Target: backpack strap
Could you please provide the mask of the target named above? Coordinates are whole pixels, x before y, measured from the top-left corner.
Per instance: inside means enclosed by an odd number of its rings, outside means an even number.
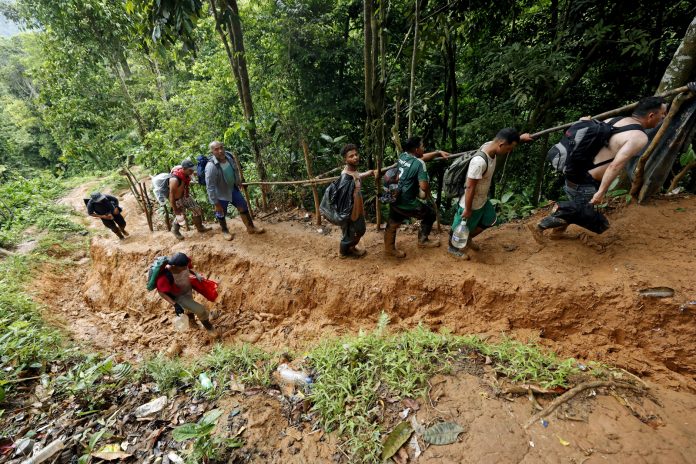
[[[625,117],[616,117],[611,119],[608,123],[612,126],[611,136],[615,135],[619,133],[626,132],[633,130],[637,130],[644,131],[643,127],[639,124],[631,124],[619,127],[613,126],[619,121]],[[592,169],[611,163],[615,158],[611,158],[598,163],[593,165]]]

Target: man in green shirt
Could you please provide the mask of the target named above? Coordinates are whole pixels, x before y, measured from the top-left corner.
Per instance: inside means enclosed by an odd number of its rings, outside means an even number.
[[[424,154],[424,147],[420,137],[414,137],[407,140],[403,145],[404,151],[399,157],[398,161],[400,193],[395,202],[391,204],[389,219],[385,233],[385,251],[387,255],[399,258],[405,257],[405,252],[396,249],[396,232],[399,226],[408,218],[417,218],[421,220],[418,242],[418,247],[436,247],[440,245],[439,241],[431,241],[428,237],[436,218],[436,214],[433,208],[427,202],[420,200],[430,197],[429,178],[424,163],[440,156],[446,159],[449,153],[439,150]]]

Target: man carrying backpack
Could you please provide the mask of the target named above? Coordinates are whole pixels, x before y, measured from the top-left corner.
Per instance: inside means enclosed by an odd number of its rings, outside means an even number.
[[[544,218],[537,224],[528,224],[534,238],[538,243],[543,244],[543,230],[554,229],[550,238],[560,238],[569,224],[574,223],[601,233],[609,224],[603,216],[604,224],[592,226],[599,221],[592,215],[598,215],[590,205],[602,204],[605,195],[612,183],[624,168],[629,160],[638,155],[648,142],[648,138],[643,129],[655,128],[665,117],[666,105],[662,97],[652,96],[640,99],[631,116],[594,123],[599,124],[609,124],[608,132],[609,136],[606,145],[600,145],[599,149],[591,149],[581,150],[576,148],[568,153],[564,169],[565,182],[564,190],[570,201],[567,205],[561,203],[553,214]]]
[[[195,170],[195,164],[186,158],[180,165],[173,168],[169,180],[169,201],[172,209],[175,216],[175,220],[172,226],[172,232],[175,237],[180,240],[185,240],[180,231],[181,226],[186,226],[186,220],[185,216],[187,211],[191,211],[192,215],[192,221],[198,232],[203,233],[212,229],[203,225],[202,211],[200,207],[190,194],[190,189],[191,177]]]
[[[436,247],[440,245],[439,241],[431,241],[428,237],[436,218],[435,210],[427,203],[421,201],[419,197],[426,198],[430,197],[430,185],[425,163],[439,156],[446,159],[449,153],[440,150],[424,153],[424,147],[420,137],[412,137],[405,142],[403,146],[404,152],[399,155],[398,161],[399,179],[398,184],[400,190],[395,202],[390,205],[389,221],[386,228],[384,241],[386,254],[398,258],[404,258],[406,253],[396,248],[396,233],[400,225],[408,218],[417,218],[421,220],[418,242],[418,247]]]
[[[480,234],[483,230],[492,226],[496,223],[497,219],[495,210],[488,197],[492,179],[495,172],[497,157],[509,155],[520,142],[533,142],[531,135],[527,133],[520,135],[514,128],[504,128],[499,131],[493,140],[485,143],[476,153],[469,163],[466,179],[465,193],[461,195],[458,204],[458,208],[452,224],[452,232],[458,227],[462,220],[465,220],[469,233],[466,246],[462,249],[455,247],[450,237],[448,252],[460,258],[469,259],[466,249],[478,250],[478,246],[472,242],[472,238]]]
[[[102,223],[122,240],[130,234],[126,230],[126,222],[122,214],[123,210],[119,205],[118,199],[111,195],[102,194],[101,192],[95,192],[90,195],[90,199],[86,200],[87,211],[90,216],[101,219]]]
[[[350,195],[352,204],[351,215],[341,227],[343,235],[340,243],[339,252],[339,257],[344,258],[350,257],[361,258],[366,254],[366,250],[357,248],[357,245],[366,231],[366,226],[364,214],[363,200],[361,190],[361,180],[357,169],[359,162],[359,155],[356,144],[347,144],[340,150],[345,163],[345,167],[341,174],[337,191]],[[337,202],[342,203],[343,199],[337,199]]]
[[[225,240],[232,240],[233,236],[228,229],[225,218],[229,203],[236,207],[249,234],[260,234],[265,232],[264,228],[256,227],[248,210],[247,204],[240,190],[241,177],[236,168],[236,164],[232,154],[224,150],[224,145],[218,141],[212,141],[209,146],[212,156],[205,167],[205,181],[210,203],[214,205],[216,217],[220,225]]]
[[[216,340],[220,337],[218,332],[209,321],[209,312],[205,306],[195,301],[192,294],[192,287],[189,275],[192,274],[198,278],[193,268],[190,258],[185,253],[177,252],[168,259],[166,267],[160,271],[156,281],[156,287],[160,296],[168,303],[172,305],[177,316],[187,314],[190,329],[198,329],[197,316],[208,333],[211,340]]]

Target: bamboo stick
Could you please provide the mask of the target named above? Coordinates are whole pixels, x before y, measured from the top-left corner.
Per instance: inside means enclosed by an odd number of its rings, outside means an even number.
[[[237,170],[238,170],[242,184],[242,190],[247,202],[248,213],[253,220],[254,217],[250,197],[247,185],[243,182],[245,181],[243,172],[237,156],[236,157],[236,153],[233,157],[235,164]],[[263,192],[265,196],[265,192]]]
[[[309,153],[309,148],[304,136],[301,136],[300,142],[303,150],[306,167],[307,172],[310,179],[314,177],[312,171],[312,167],[310,158]],[[315,207],[315,223],[317,226],[321,225],[321,215],[319,206],[320,206],[317,186],[313,183],[311,186],[313,195],[313,199]]]

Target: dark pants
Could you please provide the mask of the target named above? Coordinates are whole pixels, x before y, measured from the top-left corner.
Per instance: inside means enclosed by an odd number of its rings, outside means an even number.
[[[400,224],[410,218],[416,218],[421,220],[420,225],[419,240],[426,240],[436,219],[436,214],[433,208],[428,204],[421,202],[419,208],[406,210],[399,208],[393,204],[390,207],[390,213],[389,218],[390,222],[394,222]]]
[[[364,216],[360,216],[356,221],[348,221],[347,224],[341,227],[343,234],[340,244],[340,252],[342,255],[346,255],[350,254],[350,249],[356,246],[366,231],[366,225]]]
[[[126,226],[126,222],[121,214],[116,214],[118,215],[113,215],[113,220],[101,219],[102,223],[108,228],[114,232],[117,236],[121,237],[121,230],[125,230]]]
[[[235,185],[232,192],[232,205],[238,209],[239,213],[245,213],[248,211],[248,207],[243,195],[237,186]],[[221,214],[216,211],[215,214],[216,218],[221,219],[225,217],[227,213],[228,207],[231,202],[224,200],[218,200],[222,207],[223,213]]]

